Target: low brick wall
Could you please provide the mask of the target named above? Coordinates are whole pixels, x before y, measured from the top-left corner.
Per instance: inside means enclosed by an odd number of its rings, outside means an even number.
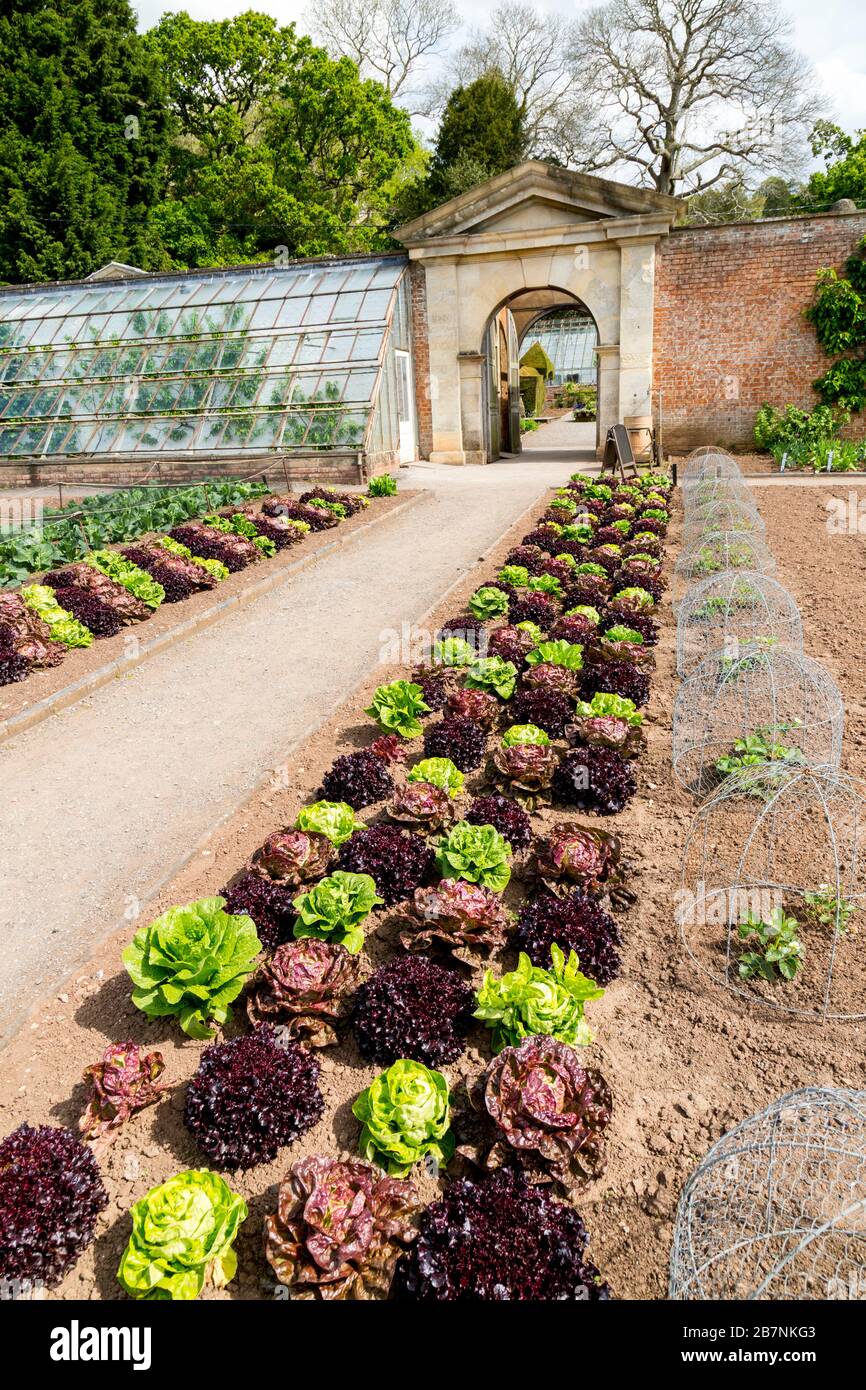
[[[866,232],[866,211],[728,225],[676,229],[659,244],[656,266],[654,329],[654,386],[663,390],[664,448],[678,451],[713,442],[735,447],[752,446],[754,415],[763,402],[812,408],[818,401],[811,384],[830,364],[803,312],[812,300],[817,270],[828,265],[839,269]],[[854,437],[866,434],[866,422],[861,417],[849,429]]]

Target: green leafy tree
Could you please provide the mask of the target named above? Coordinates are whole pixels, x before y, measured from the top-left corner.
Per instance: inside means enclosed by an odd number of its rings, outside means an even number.
[[[395,107],[381,84],[360,79],[356,66],[346,58],[334,60],[291,26],[280,26],[268,16],[249,12],[224,21],[194,21],[186,13],[167,15],[147,36],[148,46],[166,76],[176,135],[169,196],[154,210],[153,222],[174,263],[186,266],[258,260],[281,254],[295,256],[376,249],[388,243],[384,225],[396,178],[410,159],[415,146],[408,115]]]
[[[492,177],[515,165],[523,158],[525,147],[523,120],[513,89],[499,71],[490,71],[469,84],[454,91],[446,104],[438,134],[428,182],[430,193],[440,200],[455,196],[483,179]]]
[[[83,276],[113,258],[151,267],[160,263],[160,250],[149,225],[149,210],[162,193],[169,134],[162,80],[137,32],[129,0],[17,0],[0,11],[0,278],[11,282]]]
[[[852,199],[858,208],[866,206],[866,129],[862,129],[849,136],[831,122],[821,121],[816,124],[812,137],[812,154],[825,160],[825,170],[812,173],[808,183],[808,193],[816,208],[826,208],[841,199]]]

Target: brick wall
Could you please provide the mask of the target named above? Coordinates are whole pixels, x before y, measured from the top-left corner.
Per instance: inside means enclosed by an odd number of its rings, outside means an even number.
[[[654,329],[654,385],[663,391],[664,446],[674,451],[708,443],[749,447],[755,413],[764,401],[780,407],[790,402],[810,409],[817,401],[811,383],[829,364],[802,312],[812,299],[817,270],[827,265],[839,268],[866,232],[866,213],[858,212],[714,227],[676,229],[660,245],[656,265]],[[859,420],[849,430],[858,436],[866,432],[866,422]]]
[[[418,452],[420,458],[428,458],[432,449],[432,415],[430,393],[429,347],[426,286],[426,275],[423,265],[417,261],[411,261],[409,267],[411,294],[411,316],[412,350],[418,434]]]

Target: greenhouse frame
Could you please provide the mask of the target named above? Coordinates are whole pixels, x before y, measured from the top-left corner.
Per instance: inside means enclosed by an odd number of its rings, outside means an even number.
[[[408,258],[400,253],[149,275],[129,267],[106,267],[85,281],[0,289],[0,464],[14,472],[14,465],[96,463],[164,466],[199,462],[206,473],[259,467],[266,461],[341,459],[359,476],[381,472],[415,455],[415,413],[412,380]]]

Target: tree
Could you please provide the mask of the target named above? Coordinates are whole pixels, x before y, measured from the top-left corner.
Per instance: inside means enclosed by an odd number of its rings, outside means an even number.
[[[525,141],[521,113],[512,88],[501,73],[493,71],[454,91],[448,101],[440,125],[428,180],[428,191],[434,202],[441,201],[502,172],[519,162],[524,157]]]
[[[0,278],[13,282],[84,276],[112,258],[149,266],[160,260],[148,223],[150,206],[161,196],[168,145],[168,120],[160,78],[136,32],[134,15],[127,0],[17,0],[0,14]]]
[[[439,51],[444,43],[459,27],[460,20],[452,0],[324,0],[309,13],[310,28],[334,57],[346,56],[355,63],[362,75],[380,81],[392,98],[400,98],[403,105],[418,115],[424,104],[409,86],[428,58]]]
[[[791,26],[771,0],[611,0],[589,11],[576,25],[570,56],[575,81],[583,83],[599,104],[598,145],[584,167],[622,171],[666,194],[697,192],[734,177],[759,172],[794,172],[800,163],[802,143],[820,110],[810,65],[787,44]]]
[[[455,58],[449,83],[447,79],[431,89],[428,107],[435,112],[444,109],[455,76],[462,86],[492,71],[500,72],[513,92],[523,121],[525,157],[552,158],[568,164],[584,157],[591,110],[569,67],[568,55],[573,26],[559,15],[544,15],[532,5],[508,0],[493,11],[486,30],[474,30]]]
[[[691,224],[715,224],[739,221],[752,221],[764,218],[785,216],[802,210],[804,193],[798,185],[779,176],[770,176],[754,188],[749,187],[739,174],[724,182],[720,182],[689,198],[687,220]]]
[[[362,80],[355,65],[346,58],[335,61],[291,25],[282,27],[267,16],[249,13],[224,21],[193,21],[186,14],[166,16],[147,38],[166,75],[176,127],[170,196],[153,210],[152,220],[174,265],[192,266],[373,249],[389,244],[384,225],[396,177],[415,147],[407,114],[396,108],[380,83]]]
[[[837,126],[825,121],[817,122],[811,141],[813,156],[825,159],[825,170],[813,172],[808,182],[808,193],[816,208],[823,209],[844,198],[853,200],[858,207],[866,207],[866,129],[857,130],[854,136],[848,136]]]

